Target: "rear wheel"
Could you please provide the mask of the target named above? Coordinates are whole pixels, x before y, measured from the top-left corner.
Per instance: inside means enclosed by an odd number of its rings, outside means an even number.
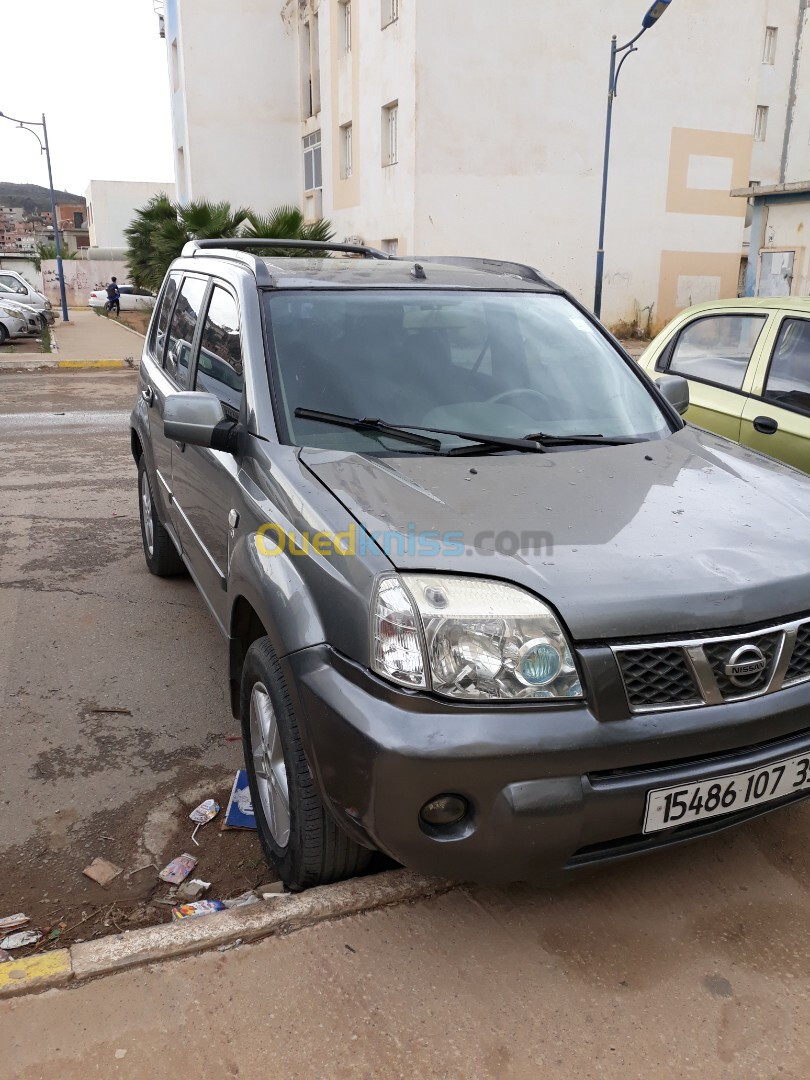
[[[326,810],[309,769],[283,673],[268,638],[264,637],[254,642],[246,654],[241,683],[241,711],[245,756],[254,812],[260,841],[267,860],[288,888],[296,891],[352,877],[368,867],[372,852],[355,843],[336,823]]]
[[[183,573],[185,568],[181,558],[169,534],[160,521],[153,498],[144,456],[140,457],[138,464],[139,505],[142,540],[145,560],[150,573],[160,577],[174,576]]]

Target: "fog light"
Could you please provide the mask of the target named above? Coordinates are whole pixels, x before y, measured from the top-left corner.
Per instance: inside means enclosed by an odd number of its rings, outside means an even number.
[[[423,822],[434,827],[441,826],[448,826],[458,823],[466,816],[468,809],[468,802],[461,797],[452,795],[440,795],[425,804],[420,812],[420,816]]]

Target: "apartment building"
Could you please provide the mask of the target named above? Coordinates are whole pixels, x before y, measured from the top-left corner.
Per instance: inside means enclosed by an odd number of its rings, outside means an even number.
[[[396,254],[471,254],[531,262],[590,304],[593,298],[610,40],[615,32],[621,44],[638,33],[648,0],[613,0],[576,7],[545,0],[280,0],[271,6],[259,0],[166,0],[165,23],[174,123],[177,197],[227,199],[263,210],[288,201],[333,222],[338,238],[357,238]],[[622,71],[615,108],[607,228],[603,316],[608,323],[637,321],[657,327],[690,303],[756,290],[767,233],[751,189],[810,179],[810,74],[806,70],[807,0],[739,0],[724,4],[675,0],[665,18],[644,36]],[[790,281],[795,292],[805,279],[798,272]]]
[[[174,183],[91,180],[85,192],[86,214],[90,247],[97,248],[121,249],[126,246],[125,231],[132,221],[136,211],[147,204],[151,198],[163,194],[173,200],[175,196]]]

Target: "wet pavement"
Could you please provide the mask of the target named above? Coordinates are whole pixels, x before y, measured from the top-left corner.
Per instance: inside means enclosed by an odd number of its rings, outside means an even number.
[[[144,569],[137,510],[136,473],[130,452],[127,418],[137,390],[135,372],[0,375],[0,750],[3,814],[0,835],[0,917],[24,910],[39,929],[60,930],[58,944],[167,918],[167,908],[145,903],[157,895],[155,866],[193,847],[188,812],[205,796],[225,803],[242,754],[226,695],[226,647],[190,579],[158,580]],[[228,897],[270,878],[253,833],[221,833],[216,822],[201,831],[198,874]],[[126,870],[107,891],[80,873],[98,855]]]

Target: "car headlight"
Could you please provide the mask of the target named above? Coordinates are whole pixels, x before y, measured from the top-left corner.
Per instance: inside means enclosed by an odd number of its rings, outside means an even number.
[[[26,323],[27,323],[28,314],[18,307],[6,304],[2,305],[4,311],[11,316]]]
[[[584,698],[572,652],[557,618],[547,605],[521,588],[496,581],[448,575],[394,574],[381,577],[375,592],[372,611],[372,666],[377,673],[402,685],[432,689],[435,693],[455,699],[493,699],[571,700]]]
[[[47,309],[51,309],[52,305],[50,301],[46,298],[45,303],[45,308]]]

